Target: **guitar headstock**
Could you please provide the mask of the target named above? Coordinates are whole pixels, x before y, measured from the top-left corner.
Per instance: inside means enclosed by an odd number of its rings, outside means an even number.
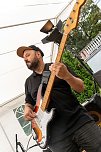
[[[69,17],[66,22],[64,28],[64,33],[67,34],[73,29],[77,27],[79,17],[80,9],[82,6],[86,1],[87,0],[76,0],[76,2],[71,12]]]

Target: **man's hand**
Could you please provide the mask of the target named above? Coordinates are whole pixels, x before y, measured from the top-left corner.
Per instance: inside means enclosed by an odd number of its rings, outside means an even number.
[[[30,121],[36,117],[36,113],[32,111],[34,110],[32,109],[34,109],[32,105],[28,104],[25,104],[24,112],[24,116],[25,120],[26,120]]]
[[[62,63],[59,62],[59,63],[50,64],[52,65],[49,67],[50,71],[55,73],[55,74],[58,78],[66,80],[67,79],[71,78],[71,74],[68,70],[66,66]]]
[[[79,78],[74,76],[69,72],[67,68],[64,64],[59,62],[59,63],[50,64],[52,65],[49,67],[49,69],[51,72],[55,72],[54,73],[57,77],[66,81],[71,87],[71,88],[77,92],[79,92],[79,93],[83,91],[84,89],[84,85],[83,81]]]

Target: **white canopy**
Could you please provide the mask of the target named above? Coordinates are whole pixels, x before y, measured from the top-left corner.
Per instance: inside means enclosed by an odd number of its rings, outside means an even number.
[[[24,45],[27,46],[33,44],[34,44],[40,47],[43,51],[45,55],[44,60],[46,62],[50,62],[55,59],[56,49],[57,51],[57,46],[53,45],[53,43],[42,44],[41,40],[47,35],[39,31],[47,21],[49,19],[53,22],[54,26],[60,18],[63,21],[69,17],[70,11],[71,11],[76,0],[50,0],[52,1],[46,0],[8,0],[10,1],[5,0],[1,0],[0,5],[0,58],[0,95],[0,105],[4,104],[4,103],[9,101],[20,94],[24,93],[24,84],[25,80],[27,77],[31,72],[26,67],[22,59],[17,56],[16,53],[16,49],[20,46]],[[101,1],[95,1],[99,4],[99,6]]]
[[[30,1],[25,0],[19,1],[21,0],[8,0],[10,1],[3,0],[1,4],[0,5],[0,38],[1,42],[0,49],[0,93],[1,91],[0,100],[0,105],[4,104],[4,103],[9,101],[19,95],[23,93],[24,93],[24,86],[25,80],[31,72],[27,69],[23,60],[16,55],[16,50],[18,47],[23,45],[28,46],[34,44],[41,48],[46,56],[44,58],[45,62],[50,62],[52,59],[52,43],[42,44],[41,39],[45,37],[47,35],[39,31],[47,21],[49,19],[53,22],[54,26],[56,24],[56,20],[58,16],[69,3],[69,1],[63,0],[51,0],[51,2],[48,0],[43,0],[45,1],[39,0],[28,0]],[[68,13],[67,16],[68,18]]]

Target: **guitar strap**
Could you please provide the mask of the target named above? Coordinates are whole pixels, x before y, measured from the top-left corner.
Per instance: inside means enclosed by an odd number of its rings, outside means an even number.
[[[46,66],[45,67],[42,75],[42,79],[41,82],[42,88],[41,93],[43,98],[46,88],[46,87],[48,83],[49,78],[51,73],[49,69],[49,67],[51,64],[52,63],[48,63],[44,65]]]
[[[44,95],[48,81],[50,76],[50,72],[49,67],[51,64],[52,63],[46,63],[45,66],[42,76],[41,82],[39,86],[37,94],[36,105],[34,111],[37,112],[39,107],[40,103],[41,100]]]
[[[50,67],[51,63],[47,63],[46,65],[45,63],[45,67],[43,72],[42,77],[41,83],[43,84],[43,83],[47,84],[48,82],[48,81],[50,74],[49,65]]]

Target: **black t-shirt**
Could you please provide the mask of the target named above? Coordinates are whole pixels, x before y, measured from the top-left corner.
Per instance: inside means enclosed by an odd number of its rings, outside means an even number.
[[[80,127],[89,121],[92,121],[93,119],[92,117],[88,115],[86,110],[79,102],[76,97],[73,93],[69,84],[64,80],[55,77],[55,79],[50,96],[50,100],[47,111],[50,111],[52,107],[53,108],[55,109],[53,118],[49,124],[49,128],[48,128],[51,135],[51,138],[54,143],[55,140],[55,142],[60,139],[62,140],[64,137],[69,135],[79,128]],[[36,100],[38,88],[42,80],[42,75],[37,73],[33,72],[33,74],[27,78],[25,85],[25,93],[26,97],[25,99],[26,103],[29,103],[33,105],[34,106],[36,102]],[[44,71],[45,70],[49,71],[49,65],[51,64],[46,64],[45,67]],[[43,87],[44,93],[46,86],[46,84],[44,84]]]

